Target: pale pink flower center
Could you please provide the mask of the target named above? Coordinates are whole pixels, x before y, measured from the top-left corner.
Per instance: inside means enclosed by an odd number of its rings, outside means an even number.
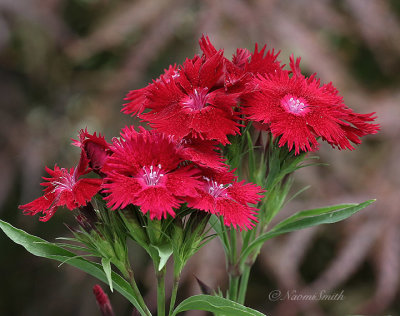
[[[221,196],[227,197],[228,195],[227,190],[230,186],[231,188],[231,184],[227,185],[220,184],[213,180],[206,177],[202,177],[207,181],[207,185],[206,188],[207,192],[215,198],[217,198]]]
[[[194,89],[193,93],[189,94],[185,101],[183,101],[183,106],[192,110],[200,110],[204,108],[207,104],[208,96],[208,88],[204,88],[202,89]]]
[[[161,168],[162,168],[161,164],[157,164],[159,165],[155,168],[152,164],[150,167],[144,167],[142,168],[143,172],[141,176],[146,184],[146,185],[150,186],[154,186],[157,185],[164,175],[161,171],[162,171]]]
[[[74,186],[76,183],[74,176],[72,176],[65,168],[61,169],[62,173],[62,177],[61,175],[57,180],[51,182],[51,183],[54,187],[53,192],[61,193],[62,191],[67,190],[72,191]]]
[[[306,114],[309,110],[309,105],[305,99],[300,97],[298,98],[292,95],[288,94],[286,96],[282,98],[281,103],[282,107],[288,112],[297,115],[302,115]]]

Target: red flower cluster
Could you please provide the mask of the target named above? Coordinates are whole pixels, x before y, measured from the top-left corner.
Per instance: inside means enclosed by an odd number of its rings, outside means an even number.
[[[40,212],[46,215],[40,219],[47,222],[59,206],[66,206],[71,210],[84,206],[101,190],[108,207],[114,210],[124,208],[130,204],[138,205],[144,214],[148,213],[150,218],[160,220],[168,215],[175,216],[175,210],[185,203],[191,207],[224,217],[225,223],[241,229],[247,229],[253,227],[256,220],[254,207],[249,204],[256,204],[261,198],[262,190],[257,186],[238,182],[233,174],[228,171],[216,149],[217,142],[186,137],[182,139],[153,130],[149,131],[141,127],[136,131],[133,126],[123,129],[119,138],[114,138],[111,144],[107,143],[103,137],[89,134],[86,129],[80,131],[79,140],[74,140],[73,144],[81,148],[81,158],[77,168],[70,171],[56,167],[54,171],[47,169],[52,178],[45,178],[45,195],[21,207],[27,215],[34,215]],[[91,171],[97,173],[102,179],[77,179]]]
[[[82,149],[81,159],[77,168],[70,171],[56,167],[54,171],[48,168],[51,178],[46,178],[45,196],[20,207],[30,216],[40,212],[46,215],[40,219],[46,221],[51,217],[58,206],[64,205],[71,209],[85,205],[100,190],[110,209],[122,209],[131,204],[136,205],[152,219],[160,219],[176,215],[176,210],[185,204],[189,207],[222,216],[226,225],[244,229],[252,228],[257,220],[255,205],[261,200],[263,191],[260,187],[250,183],[239,182],[220,155],[220,147],[229,144],[232,137],[240,137],[240,128],[251,122],[269,132],[278,140],[280,146],[286,146],[296,154],[317,149],[319,137],[338,149],[353,149],[351,142],[357,144],[361,143],[360,137],[378,132],[379,126],[371,123],[375,118],[372,114],[357,114],[347,107],[336,89],[331,83],[322,85],[315,75],[308,77],[302,75],[299,65],[301,59],[290,58],[290,70],[284,70],[274,50],[266,51],[266,46],[260,49],[256,43],[254,52],[239,48],[230,60],[223,56],[223,51],[215,48],[207,37],[200,38],[200,47],[203,53],[185,61],[181,66],[171,66],[157,79],[144,88],[129,92],[122,112],[137,116],[152,127],[150,132],[141,127],[138,132],[131,126],[123,129],[119,138],[114,138],[110,145],[101,135],[91,134],[83,129],[74,144]],[[97,173],[102,179],[78,179],[90,171]]]
[[[138,133],[133,127],[124,128],[119,139],[114,139],[111,149],[113,153],[107,160],[102,170],[106,175],[103,186],[108,206],[113,209],[124,208],[129,204],[138,205],[143,213],[148,213],[151,219],[159,219],[166,218],[168,214],[175,217],[175,209],[179,209],[182,203],[186,203],[191,207],[224,216],[225,224],[246,229],[252,227],[255,220],[253,208],[248,205],[257,203],[260,199],[261,189],[254,185],[245,184],[236,182],[236,178],[223,167],[210,142],[201,144],[177,141],[172,136],[152,130],[148,131],[141,127]],[[211,172],[215,173],[211,180],[206,176],[210,176]],[[209,162],[215,169],[205,166]],[[204,151],[201,155],[197,154],[203,147]],[[223,173],[222,179],[218,173]]]

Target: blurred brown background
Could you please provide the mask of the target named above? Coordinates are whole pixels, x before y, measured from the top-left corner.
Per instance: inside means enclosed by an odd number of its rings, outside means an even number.
[[[37,218],[23,216],[16,206],[32,200],[41,194],[40,180],[45,165],[74,166],[79,156],[78,149],[70,146],[70,138],[76,136],[78,130],[87,126],[90,131],[101,131],[110,140],[124,125],[132,122],[131,118],[120,113],[123,97],[129,90],[142,87],[171,63],[179,63],[199,52],[197,41],[202,33],[207,33],[217,48],[224,48],[228,58],[238,46],[253,50],[255,41],[282,51],[280,57],[286,64],[291,53],[302,57],[303,69],[308,73],[317,72],[323,82],[333,81],[349,106],[361,113],[376,111],[382,128],[378,135],[365,138],[363,144],[355,151],[338,152],[323,144],[319,155],[329,167],[312,167],[298,172],[296,188],[309,184],[313,186],[288,206],[279,217],[301,209],[343,202],[359,202],[371,198],[379,199],[373,206],[343,223],[301,231],[269,242],[256,264],[250,282],[247,304],[271,315],[291,315],[400,314],[400,201],[399,134],[400,104],[400,0],[300,0],[294,1],[246,0],[139,0],[0,0],[0,217],[18,227],[49,240],[69,234],[63,223],[74,224],[73,215],[61,209],[48,223],[40,223]],[[96,281],[75,269],[32,256],[0,233],[1,258],[0,315],[99,315],[91,290]],[[226,288],[222,250],[216,240],[192,260],[186,270],[179,299],[199,292],[193,274],[210,286]],[[343,290],[345,298],[341,301],[299,302],[268,300],[268,294],[275,289],[305,293],[339,293]],[[151,270],[147,257],[134,247],[132,257],[148,301],[154,304],[155,294]],[[130,307],[120,295],[116,293],[110,296],[117,315],[131,315]]]

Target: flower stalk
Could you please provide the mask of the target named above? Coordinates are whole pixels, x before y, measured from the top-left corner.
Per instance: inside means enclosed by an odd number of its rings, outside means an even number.
[[[128,279],[135,296],[140,306],[143,310],[147,316],[151,316],[151,313],[147,306],[139,289],[135,280],[134,274],[132,269],[130,268],[126,271],[128,271]]]
[[[171,297],[170,301],[169,314],[167,315],[171,315],[175,307],[176,299],[179,286],[180,276],[180,272],[178,275],[174,275],[173,286],[172,285]]]
[[[157,277],[157,315],[160,316],[165,316],[165,277],[166,269],[165,267],[156,273]]]

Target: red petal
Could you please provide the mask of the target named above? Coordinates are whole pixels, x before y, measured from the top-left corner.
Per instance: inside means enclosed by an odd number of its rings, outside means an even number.
[[[168,213],[169,214],[174,217],[175,215],[173,208],[179,208],[180,204],[182,201],[173,196],[173,194],[163,187],[157,186],[152,187],[148,187],[139,193],[135,204],[141,207],[141,210],[145,215],[148,211],[150,215],[150,220],[155,218],[159,220],[162,218],[166,218]]]
[[[236,201],[242,204],[257,204],[263,197],[261,194],[265,191],[259,186],[255,184],[251,183],[247,183],[246,184],[244,180],[240,182],[233,182],[231,186],[227,190],[230,197]]]
[[[24,215],[32,215],[32,216],[40,212],[42,212],[45,216],[41,217],[40,220],[43,221],[48,221],[53,215],[56,209],[56,205],[54,205],[54,201],[56,197],[54,193],[50,193],[38,198],[31,202],[24,205],[19,205],[19,209],[23,209]]]
[[[92,198],[93,196],[97,194],[101,187],[102,181],[103,183],[102,179],[95,179],[88,178],[84,179],[81,179],[74,185],[73,190],[74,198],[76,203],[80,206],[86,205]]]
[[[219,215],[223,216],[224,224],[228,226],[232,225],[235,229],[238,227],[245,230],[253,228],[255,226],[254,222],[257,222],[257,218],[255,216],[256,213],[253,208],[249,207],[246,205],[240,204],[232,200],[226,198],[222,199],[217,199],[217,204],[216,211]]]
[[[119,208],[123,209],[129,204],[135,204],[137,195],[142,189],[142,185],[134,178],[118,174],[113,174],[104,179],[105,183],[103,184],[104,192],[110,194],[104,199],[108,201],[106,205],[114,210]]]
[[[166,177],[167,177],[165,186],[173,195],[182,197],[189,196],[191,197],[199,195],[198,194],[196,189],[201,187],[202,183],[193,176],[198,175],[199,171],[190,167],[184,167],[172,172],[167,174]]]

